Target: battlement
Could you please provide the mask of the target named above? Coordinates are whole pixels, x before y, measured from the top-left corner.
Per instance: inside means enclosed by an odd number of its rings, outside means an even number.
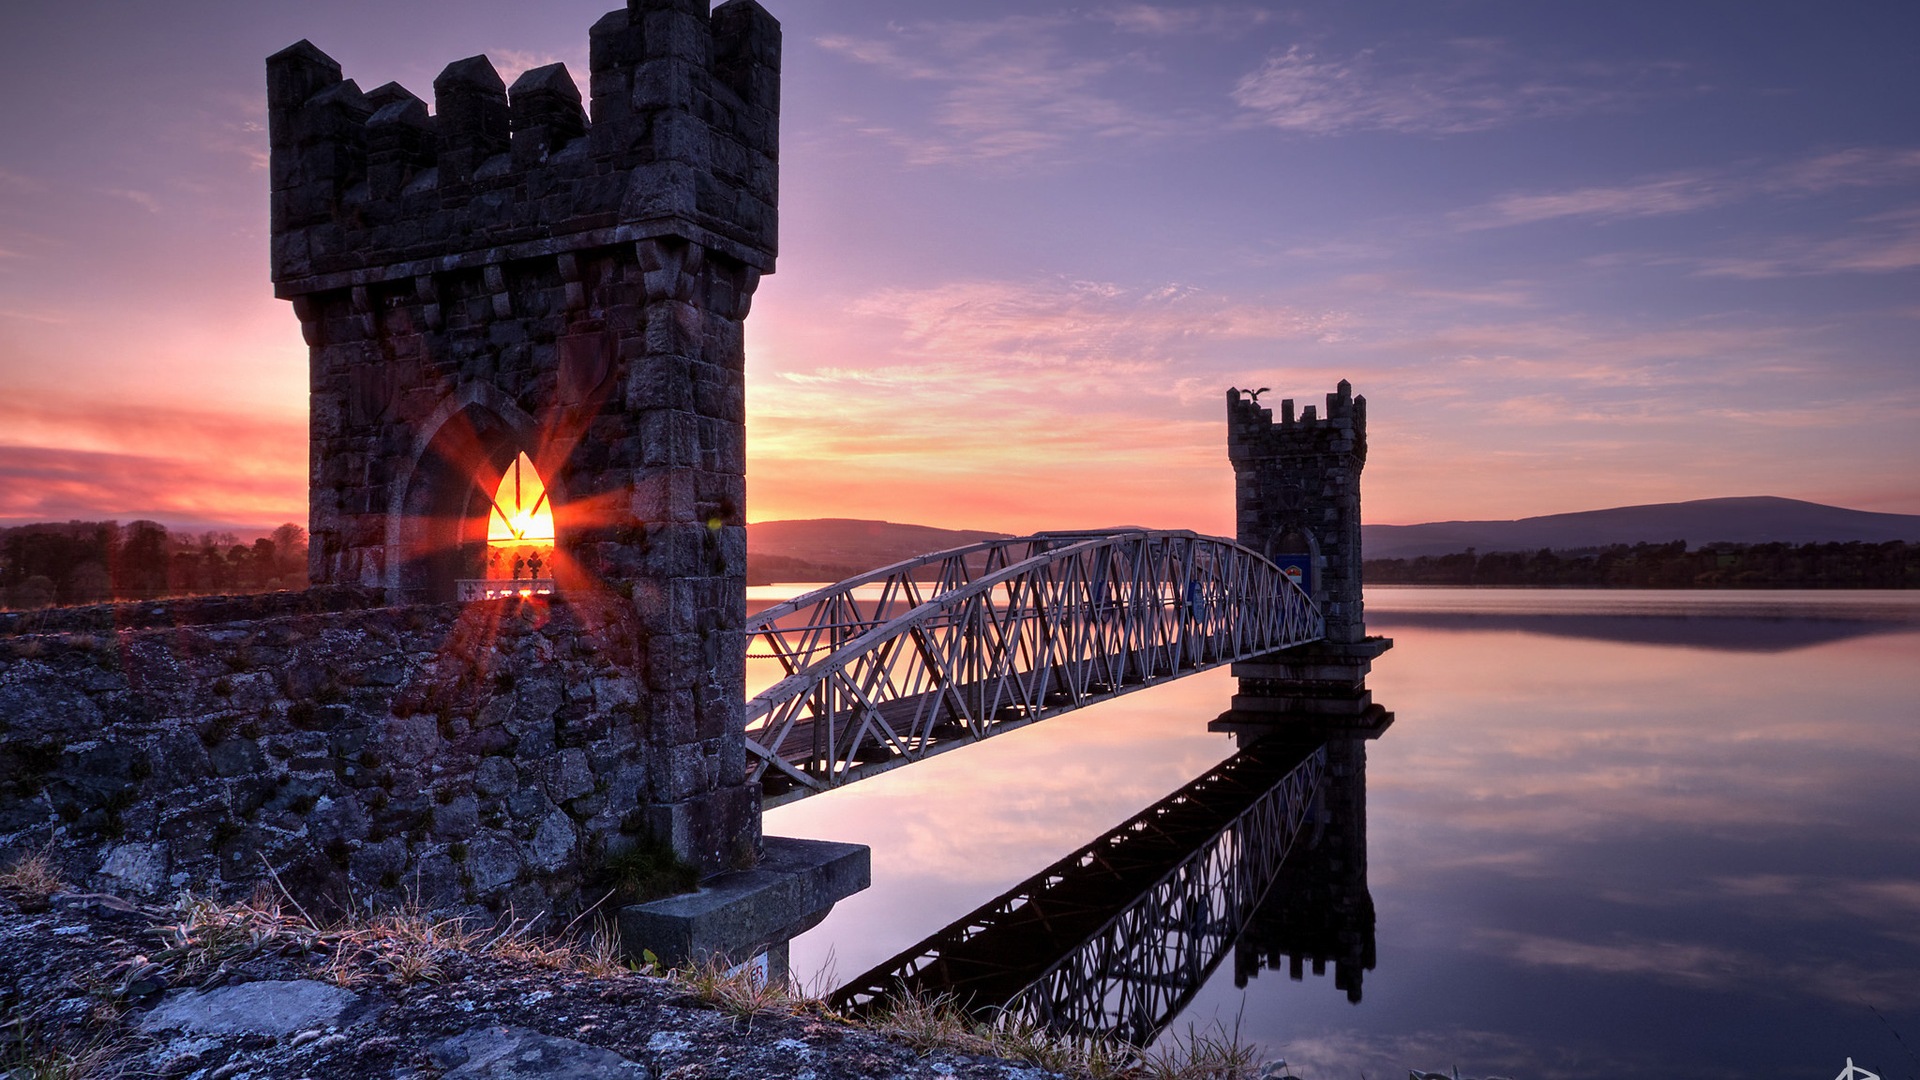
[[[590,31],[591,119],[571,75],[561,63],[528,70],[509,89],[485,55],[455,60],[433,82],[433,106],[394,82],[364,94],[333,59],[304,39],[267,59],[272,202],[272,271],[277,295],[287,297],[661,237],[677,237],[760,273],[772,272],[776,250],[780,24],[754,0],[729,0],[709,12],[707,0],[630,0],[625,8],[608,13]]]
[[[1342,379],[1335,392],[1325,395],[1325,416],[1318,415],[1316,405],[1308,405],[1297,415],[1293,398],[1281,401],[1278,421],[1274,419],[1273,410],[1260,406],[1255,396],[1233,388],[1228,391],[1229,427],[1229,459],[1237,464],[1271,454],[1298,454],[1306,452],[1348,454],[1363,462],[1366,455],[1366,398],[1352,395],[1350,383]]]

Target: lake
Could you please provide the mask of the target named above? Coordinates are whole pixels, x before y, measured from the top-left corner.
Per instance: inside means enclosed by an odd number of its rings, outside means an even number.
[[[1393,727],[1365,747],[1365,866],[1375,914],[1373,960],[1355,1004],[1328,973],[1290,979],[1286,964],[1247,977],[1228,956],[1173,1027],[1236,1031],[1305,1078],[1396,1077],[1413,1068],[1480,1077],[1834,1077],[1848,1058],[1888,1079],[1920,1075],[1920,593],[1659,592],[1377,588],[1368,590],[1368,630],[1396,639],[1369,679],[1375,701],[1397,714]],[[1235,754],[1232,738],[1206,730],[1234,693],[1231,675],[1218,670],[1171,681],[767,813],[768,833],[856,841],[873,847],[873,884],[792,944],[792,969],[802,982],[826,989],[896,954]]]

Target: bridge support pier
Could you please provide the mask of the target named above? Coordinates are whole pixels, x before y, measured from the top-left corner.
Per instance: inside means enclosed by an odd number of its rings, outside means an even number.
[[[1240,688],[1222,722],[1259,724],[1310,716],[1367,728],[1379,713],[1363,683],[1374,659],[1393,645],[1390,639],[1365,635],[1362,581],[1360,478],[1366,458],[1366,402],[1343,380],[1325,400],[1324,417],[1310,404],[1297,414],[1293,399],[1282,400],[1279,417],[1236,389],[1228,392],[1228,451],[1236,476],[1236,540],[1274,561],[1298,580],[1326,618],[1324,640],[1233,664]]]

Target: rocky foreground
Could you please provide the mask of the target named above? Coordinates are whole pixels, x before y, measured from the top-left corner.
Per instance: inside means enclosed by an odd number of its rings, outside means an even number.
[[[1062,1075],[1033,1065],[949,1049],[919,1049],[835,1017],[818,1007],[717,972],[664,979],[625,971],[606,952],[532,944],[510,924],[476,932],[417,918],[373,919],[352,928],[325,930],[270,903],[219,905],[186,899],[162,908],[97,894],[59,893],[23,902],[0,894],[0,1078],[163,1077],[187,1080],[412,1078],[458,1080],[560,1078],[651,1080],[922,1078],[936,1080],[1041,1080]]]

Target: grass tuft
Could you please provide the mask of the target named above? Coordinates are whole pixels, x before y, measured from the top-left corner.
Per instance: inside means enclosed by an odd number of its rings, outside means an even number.
[[[697,963],[668,972],[668,976],[695,998],[730,1014],[750,1021],[761,1015],[792,1016],[808,1013],[825,1016],[828,1011],[824,1001],[785,982],[764,979],[751,963],[735,965],[723,956],[711,955]]]
[[[345,988],[379,980],[398,985],[440,981],[447,961],[458,953],[531,963],[552,970],[604,976],[627,972],[615,931],[600,923],[581,940],[537,938],[529,934],[532,924],[508,915],[490,926],[463,918],[434,919],[411,904],[392,911],[352,915],[323,927],[296,906],[284,907],[280,897],[263,892],[242,903],[225,903],[186,894],[170,908],[171,920],[153,928],[164,947],[150,958],[178,982],[193,981],[223,965],[263,955],[325,955],[320,977]]]
[[[121,1046],[118,1041],[101,1036],[72,1050],[52,1046],[38,1035],[25,1017],[0,1025],[0,1076],[10,1080],[101,1080],[120,1075],[120,1070],[109,1067]]]
[[[61,876],[49,850],[44,849],[21,856],[0,874],[0,894],[4,894],[22,910],[30,912],[45,910],[55,894],[66,890],[70,887]]]
[[[1232,1030],[1217,1022],[1211,1030],[1196,1029],[1190,1025],[1184,1035],[1170,1031],[1159,1046],[1142,1054],[1135,1074],[1144,1080],[1253,1080],[1260,1075],[1262,1064],[1257,1048],[1242,1041],[1237,1018]]]
[[[990,1021],[969,1015],[950,994],[928,1000],[903,994],[889,1000],[882,1011],[864,1022],[867,1027],[924,1053],[938,1050],[1019,1060],[1048,1070],[1090,1080],[1254,1080],[1260,1072],[1258,1049],[1242,1042],[1238,1028],[1207,1031],[1189,1028],[1184,1038],[1175,1032],[1154,1050],[1142,1051],[1118,1039],[1059,1033],[1012,1014],[1002,1014]]]

